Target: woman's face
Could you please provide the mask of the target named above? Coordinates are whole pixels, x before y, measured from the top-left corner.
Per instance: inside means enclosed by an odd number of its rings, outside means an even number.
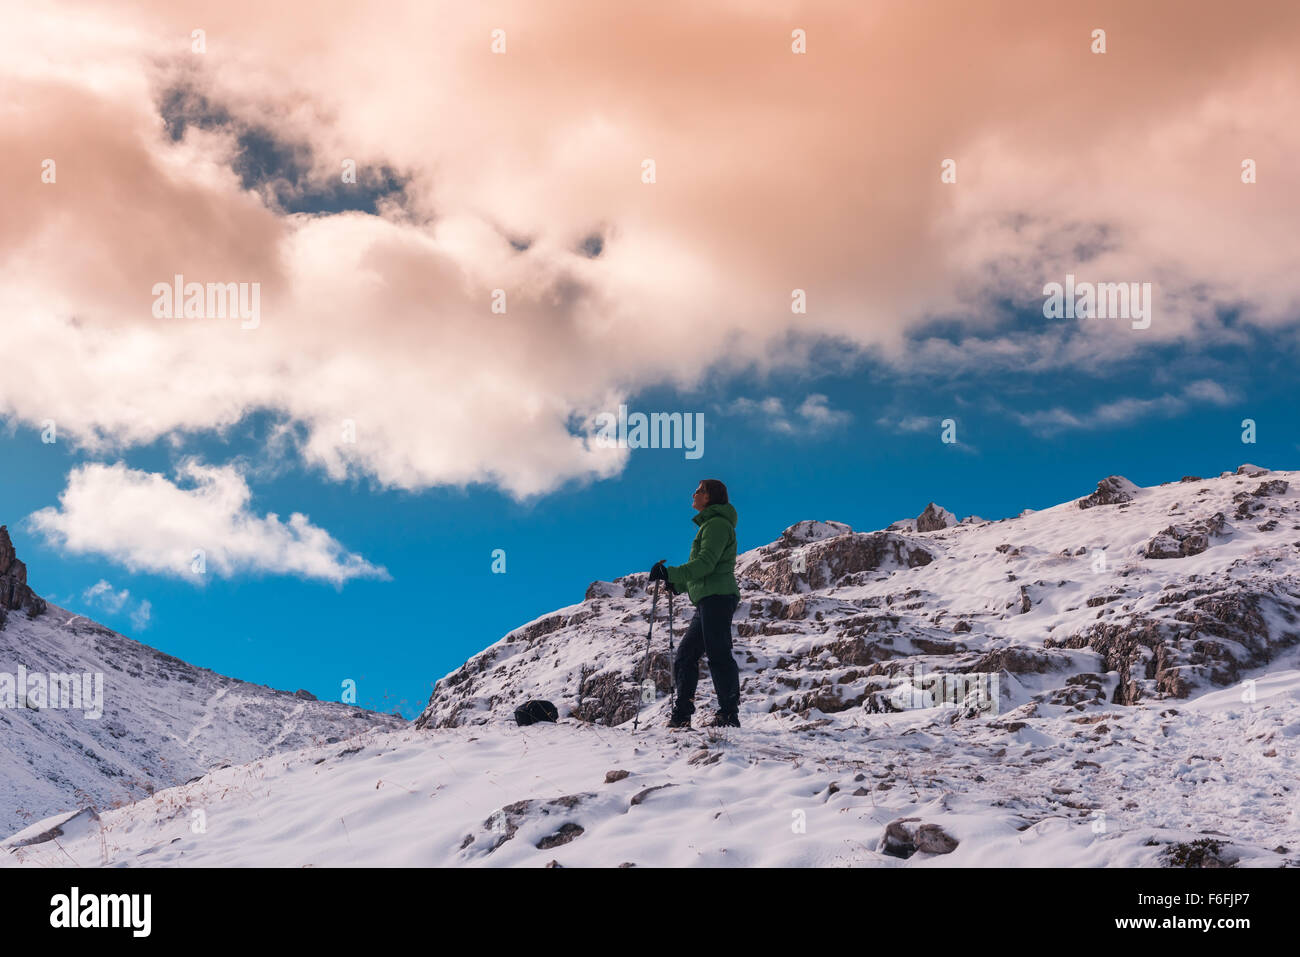
[[[709,504],[708,493],[702,483],[701,483],[694,493],[692,501],[693,508],[698,511],[704,509]]]

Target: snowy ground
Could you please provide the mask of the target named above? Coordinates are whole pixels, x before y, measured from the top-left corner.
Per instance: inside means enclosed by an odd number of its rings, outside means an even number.
[[[1224,689],[1171,705],[1167,702],[1078,716],[1028,717],[1017,731],[995,730],[985,721],[949,721],[952,712],[930,709],[887,715],[852,714],[816,728],[775,714],[741,730],[673,732],[661,729],[661,711],[637,732],[574,722],[519,728],[504,724],[423,731],[372,731],[339,745],[306,749],[211,773],[201,780],[67,826],[67,833],[23,848],[14,846],[52,827],[57,817],[9,838],[0,861],[9,866],[458,866],[616,866],[627,863],[643,866],[1157,866],[1178,845],[1205,838],[1222,842],[1221,857],[1242,867],[1300,865],[1300,812],[1296,776],[1300,723],[1300,669],[1286,667],[1254,676],[1254,703],[1243,703],[1241,688]],[[959,843],[950,854],[918,853],[905,860],[879,852],[885,826],[901,816],[936,824]],[[607,771],[630,771],[624,779],[605,784]]]
[[[741,554],[735,652],[742,674],[741,729],[671,732],[663,728],[671,682],[662,602],[650,660],[645,654],[651,602],[644,572],[588,586],[585,600],[517,628],[439,682],[415,726],[373,729],[344,740],[272,737],[281,754],[257,756],[126,806],[46,819],[3,842],[5,865],[532,866],[704,865],[879,866],[1300,866],[1300,572],[1300,474],[1246,467],[1143,489],[1108,478],[1093,496],[1000,521],[956,520],[939,509],[883,532],[857,533],[836,522],[799,522],[774,542]],[[921,669],[927,675],[998,677],[996,708],[890,708],[886,700]],[[556,702],[560,724],[516,728],[512,707],[537,696]],[[211,748],[233,745],[204,719],[204,696],[190,696],[182,740],[211,731]],[[119,719],[148,743],[177,734],[131,711]],[[175,685],[152,672],[184,663],[146,661],[145,704]],[[706,674],[699,688],[697,724],[709,718],[712,691]],[[639,732],[631,722],[643,692],[652,697]],[[50,634],[49,649],[64,651],[65,636]]]

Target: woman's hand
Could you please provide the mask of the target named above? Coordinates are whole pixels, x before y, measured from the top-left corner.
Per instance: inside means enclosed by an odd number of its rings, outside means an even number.
[[[649,575],[649,581],[652,582],[661,580],[667,582],[668,578],[665,566],[665,560],[659,560],[651,569]]]

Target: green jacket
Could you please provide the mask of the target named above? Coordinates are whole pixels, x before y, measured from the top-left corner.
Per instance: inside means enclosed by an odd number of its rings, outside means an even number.
[[[693,519],[699,528],[692,545],[688,562],[682,565],[666,567],[669,582],[680,592],[685,589],[692,604],[697,604],[702,597],[725,594],[740,594],[735,575],[735,565],[737,554],[737,540],[735,534],[737,511],[731,504],[707,505]]]

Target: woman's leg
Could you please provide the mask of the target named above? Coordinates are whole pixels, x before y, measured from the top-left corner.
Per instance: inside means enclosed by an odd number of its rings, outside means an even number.
[[[691,715],[694,711],[693,701],[698,681],[699,673],[698,662],[704,651],[700,612],[698,606],[695,614],[685,633],[682,637],[673,665],[677,696],[674,705],[674,712],[680,715]]]
[[[720,714],[738,714],[740,695],[738,666],[732,652],[732,620],[739,601],[739,595],[718,595],[701,598],[698,609],[705,648],[709,661],[709,668],[717,695]]]

